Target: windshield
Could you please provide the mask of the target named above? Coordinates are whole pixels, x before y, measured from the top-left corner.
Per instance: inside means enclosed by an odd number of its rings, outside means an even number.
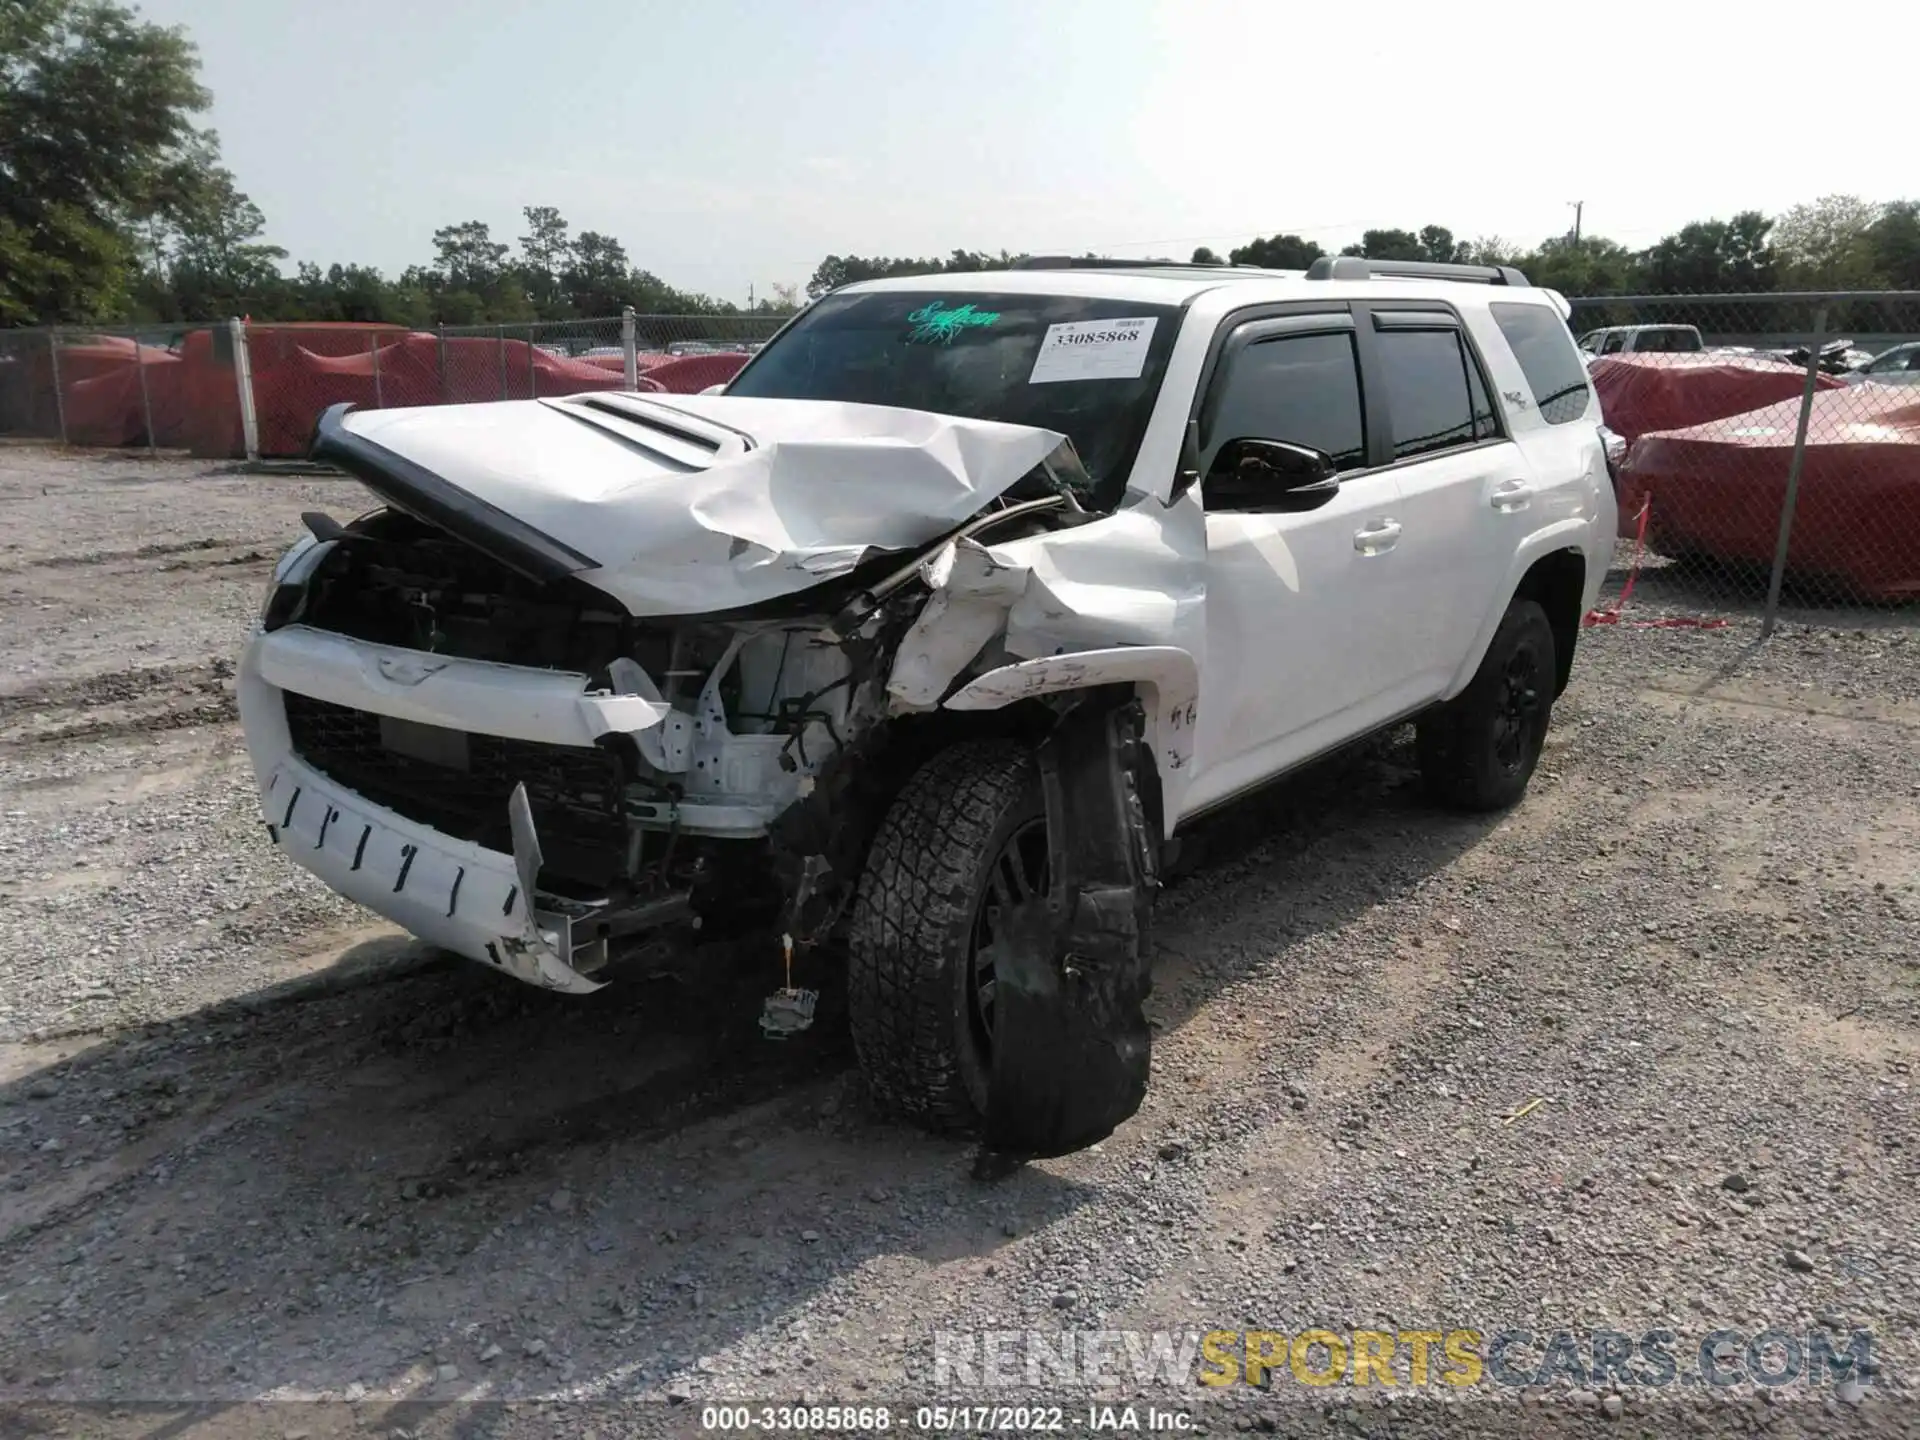
[[[1067,434],[1095,486],[1088,504],[1108,509],[1118,502],[1152,407],[1178,327],[1179,307],[1108,299],[927,290],[856,293],[823,298],[777,337],[727,387],[728,395],[867,403],[1040,427]]]

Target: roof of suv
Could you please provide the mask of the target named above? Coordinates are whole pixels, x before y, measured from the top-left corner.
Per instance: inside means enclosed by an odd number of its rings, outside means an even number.
[[[1486,283],[1484,267],[1460,267],[1461,276],[1379,274],[1365,278],[1311,279],[1306,271],[1206,265],[1158,265],[1145,261],[1136,266],[1039,267],[967,272],[945,272],[862,281],[843,287],[843,294],[893,291],[1057,295],[1139,301],[1152,304],[1179,305],[1210,289],[1247,287],[1249,300],[1325,298],[1347,300],[1379,296],[1383,291],[1411,298],[1505,300],[1548,304],[1566,314],[1565,302],[1555,292],[1522,284]]]

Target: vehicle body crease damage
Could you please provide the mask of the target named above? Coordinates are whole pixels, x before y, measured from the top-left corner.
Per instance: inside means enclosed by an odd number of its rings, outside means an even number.
[[[865,844],[902,772],[926,751],[941,711],[1065,710],[1046,745],[1048,818],[1061,876],[1089,876],[1076,909],[1048,908],[1043,940],[1008,977],[1008,1026],[1037,1038],[1028,1064],[995,1066],[989,1144],[1008,1152],[1054,1154],[1094,1141],[1136,1108],[1148,1069],[1136,937],[1120,960],[1099,925],[1113,920],[1114,856],[1137,851],[1139,815],[1101,814],[1082,797],[1076,736],[1099,686],[1188,706],[1196,685],[1204,534],[1197,506],[1126,495],[1117,514],[1083,509],[1072,443],[1054,431],[863,406],[594,396],[590,402],[513,402],[448,411],[328,412],[313,451],[361,477],[390,507],[349,525],[309,516],[310,537],[283,561],[241,679],[248,732],[279,842],[326,879],[433,940],[535,985],[583,994],[599,988],[609,963],[662,945],[670,926],[721,936],[753,925],[805,951],[829,939],[851,900]],[[499,791],[499,814],[446,816],[422,791],[484,775]],[[1099,1104],[1056,1092],[1099,1053]],[[433,826],[425,836],[354,808],[365,799]],[[1167,739],[1161,768],[1182,769],[1191,728]],[[1069,854],[1063,838],[1100,823],[1114,832]],[[1059,1042],[1081,1058],[1044,1085]]]
[[[875,1101],[931,1129],[980,1137],[984,1169],[1093,1144],[1138,1110],[1149,1074],[1147,925],[1166,847],[1182,824],[1364,734],[1414,719],[1428,792],[1451,807],[1495,809],[1521,797],[1610,554],[1617,515],[1595,400],[1557,299],[1502,271],[1382,279],[1351,257],[1304,276],[1199,266],[1128,274],[1028,271],[861,283],[812,303],[717,394],[595,394],[540,400],[324,414],[312,453],[359,478],[383,504],[347,524],[318,513],[279,563],[238,671],[238,702],[271,838],[323,882],[425,939],[533,985],[584,995],[637,968],[704,985],[717,964],[765,965],[764,1033],[780,1039],[811,1026],[821,986],[844,975],[853,1048]]]

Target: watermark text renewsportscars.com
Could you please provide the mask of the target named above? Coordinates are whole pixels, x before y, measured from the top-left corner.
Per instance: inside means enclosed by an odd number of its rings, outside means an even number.
[[[934,1384],[958,1392],[1054,1388],[1258,1386],[1519,1387],[1567,1384],[1586,1389],[1611,1383],[1640,1389],[1870,1385],[1879,1371],[1871,1331],[1717,1329],[1692,1338],[1662,1327],[1634,1333],[1610,1329],[1539,1331],[1523,1327],[1492,1329],[1437,1325],[1430,1329],[1138,1331],[1104,1330],[934,1332]]]

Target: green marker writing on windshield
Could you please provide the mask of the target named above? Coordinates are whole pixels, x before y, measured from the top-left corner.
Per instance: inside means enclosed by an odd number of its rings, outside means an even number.
[[[913,327],[908,336],[909,342],[950,344],[958,333],[968,328],[992,326],[1000,317],[999,312],[977,311],[971,303],[954,308],[942,309],[940,301],[934,301],[910,313],[906,318]]]

